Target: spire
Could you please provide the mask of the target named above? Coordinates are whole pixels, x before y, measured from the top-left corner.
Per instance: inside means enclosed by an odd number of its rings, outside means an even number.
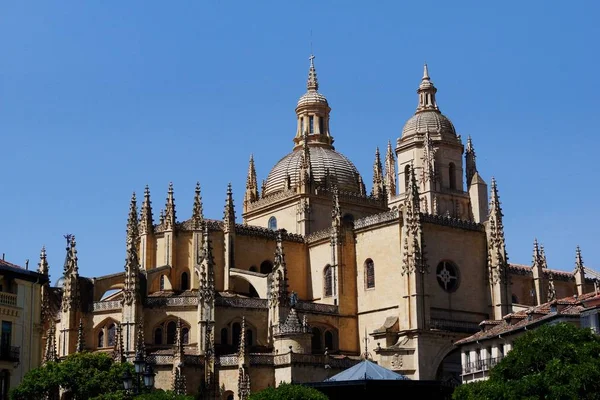
[[[418,215],[420,212],[420,201],[419,192],[415,169],[413,165],[411,165],[409,171],[410,169],[410,174],[409,183],[407,191],[406,203],[413,213]]]
[[[257,201],[259,198],[257,178],[254,159],[252,154],[250,157],[246,186],[246,192],[244,198],[244,204],[246,205],[253,202]]]
[[[136,356],[141,356],[144,360],[146,357],[145,341],[144,334],[144,328],[143,321],[139,318],[137,330],[137,334],[135,346]]]
[[[192,218],[192,225],[194,230],[198,230],[202,229],[202,224],[204,220],[203,213],[203,209],[200,184],[198,181],[196,184],[194,200]]]
[[[85,348],[84,334],[83,323],[82,319],[80,318],[78,329],[77,343],[76,348],[76,352],[79,353],[83,352]]]
[[[214,298],[215,291],[214,262],[210,237],[207,224],[205,224],[203,238],[204,238],[202,251],[201,254],[201,258],[199,261],[200,265],[201,263],[199,296],[202,301],[207,302]]]
[[[540,245],[540,256],[541,264],[542,268],[543,268],[547,269],[548,267],[545,251],[544,246],[542,245]]]
[[[58,356],[56,348],[55,325],[54,320],[51,319],[49,328],[46,334],[46,346],[44,354],[44,363],[51,362],[55,362],[58,360]]]
[[[541,268],[542,267],[540,250],[537,238],[535,238],[534,241],[533,249],[532,264],[532,268],[540,267]]]
[[[246,342],[246,327],[245,316],[243,316],[242,319],[240,337],[238,352],[238,363],[240,368],[248,365],[246,359],[247,355]]]
[[[182,323],[181,318],[178,318],[176,328],[176,333],[175,354],[173,355],[183,361],[184,355],[183,331],[183,327]]]
[[[309,74],[308,75],[307,87],[308,91],[318,91],[319,87],[316,70],[314,64],[314,59],[315,57],[312,53],[309,58],[310,62]]]
[[[467,144],[465,152],[466,179],[467,187],[469,187],[472,181],[473,176],[477,173],[476,160],[476,156],[474,148],[472,142],[471,136],[468,136]]]
[[[584,266],[582,258],[580,246],[578,245],[576,248],[576,254],[575,271],[578,272],[584,272]]]
[[[79,304],[78,269],[78,260],[76,246],[75,235],[68,234],[64,236],[67,241],[66,254],[64,268],[64,281],[63,290],[62,307],[63,311],[68,311],[72,308],[77,308]]]
[[[372,193],[371,193],[374,198],[381,199],[385,192],[384,188],[383,171],[380,155],[379,146],[376,149],[374,165],[373,166],[373,182]]]
[[[50,318],[50,295],[49,272],[49,264],[48,266],[46,251],[45,246],[43,246],[40,252],[40,260],[38,264],[38,273],[43,275],[49,280],[41,287],[41,319],[42,323],[46,321],[49,316]]]
[[[153,232],[153,220],[151,203],[150,196],[150,192],[147,184],[144,191],[144,200],[142,204],[140,216],[139,229],[139,233],[142,235],[148,234]]]
[[[288,305],[288,285],[287,268],[285,260],[285,256],[283,246],[283,240],[282,236],[285,231],[281,229],[277,231],[276,248],[274,258],[273,276],[271,282],[270,306],[273,307],[277,305],[284,306]]]
[[[130,207],[127,224],[127,238],[132,238],[136,244],[139,237],[139,232],[137,203],[136,196],[135,192],[133,192],[130,203]]]
[[[419,96],[419,104],[417,108],[417,112],[428,111],[439,111],[436,101],[435,96],[437,90],[431,81],[429,76],[428,67],[425,63],[423,77],[421,83],[417,92]]]
[[[497,188],[496,180],[492,176],[491,187],[491,192],[488,219],[488,264],[491,282],[494,284],[499,283],[508,284],[507,278],[508,258],[506,250],[505,238],[503,224],[503,214]],[[505,307],[504,300],[500,301],[498,297],[500,307]],[[508,297],[507,293],[502,293],[501,298]],[[504,313],[508,310],[498,310]],[[542,261],[540,252],[540,263]]]
[[[231,183],[229,183],[227,189],[226,201],[224,211],[223,224],[224,222],[224,232],[230,232],[235,230],[235,211],[232,193],[232,188]]]
[[[125,279],[123,291],[123,297],[122,304],[132,305],[135,300],[139,300],[140,297],[139,276],[140,267],[139,262],[136,245],[132,236],[129,236],[127,240],[127,254],[125,266]]]
[[[310,154],[310,150],[308,144],[308,136],[305,130],[303,134],[302,149],[302,156],[300,169],[301,179],[301,183],[305,184],[309,183],[312,179],[311,159]]]
[[[333,188],[333,197],[332,218],[333,222],[337,224],[341,224],[342,216],[341,206],[340,206],[338,189],[336,185]]]
[[[165,230],[174,230],[176,222],[176,216],[173,185],[171,181],[169,184],[168,194],[165,207],[164,222],[165,226]]]
[[[125,354],[123,337],[122,324],[118,322],[116,328],[115,346],[112,355],[113,360],[116,362],[125,362]]]
[[[390,140],[388,140],[387,151],[385,161],[385,178],[384,180],[387,193],[388,203],[392,197],[396,195],[396,179],[395,162],[395,158]]]
[[[493,225],[494,229],[492,233],[493,238],[504,241],[504,233],[502,220],[503,216],[497,188],[496,180],[492,176],[491,187],[491,192],[489,210],[489,214],[488,219],[494,221]]]
[[[49,266],[47,260],[47,255],[46,250],[44,245],[41,249],[40,254],[40,260],[38,264],[38,273],[42,274],[43,275],[49,276]]]

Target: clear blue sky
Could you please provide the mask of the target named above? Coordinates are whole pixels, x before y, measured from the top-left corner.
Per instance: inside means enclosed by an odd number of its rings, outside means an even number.
[[[0,250],[7,260],[35,268],[41,246],[47,245],[53,282],[62,274],[65,232],[77,235],[81,275],[94,276],[121,271],[124,265],[126,219],[132,190],[140,197],[146,184],[150,185],[155,213],[163,207],[169,182],[173,180],[179,220],[190,217],[195,181],[201,181],[205,210],[208,218],[221,218],[227,183],[232,181],[239,221],[249,155],[253,151],[260,180],[281,157],[291,150],[296,124],[294,109],[298,97],[305,92],[311,31],[321,89],[332,106],[332,130],[337,148],[355,162],[367,183],[371,181],[375,147],[396,139],[417,105],[416,91],[425,60],[438,91],[438,104],[463,136],[472,135],[477,152],[479,169],[487,183],[496,176],[503,206],[510,262],[530,264],[534,236],[545,245],[550,268],[572,270],[577,243],[581,245],[585,264],[600,270],[598,198],[598,83],[600,8],[598,1],[555,2],[539,1],[454,2],[246,1],[129,1],[5,1],[0,4],[0,126],[2,145]]]

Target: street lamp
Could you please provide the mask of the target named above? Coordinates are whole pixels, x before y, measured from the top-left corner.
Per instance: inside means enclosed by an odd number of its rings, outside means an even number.
[[[155,374],[151,365],[145,361],[142,353],[138,352],[134,361],[134,366],[135,376],[132,376],[129,370],[126,370],[123,375],[123,384],[126,392],[131,392],[135,395],[142,393],[144,389],[152,390],[154,386],[154,382]]]

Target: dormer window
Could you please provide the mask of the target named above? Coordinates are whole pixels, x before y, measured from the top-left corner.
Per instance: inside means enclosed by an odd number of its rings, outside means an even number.
[[[314,133],[314,116],[309,116],[309,133],[312,134]]]

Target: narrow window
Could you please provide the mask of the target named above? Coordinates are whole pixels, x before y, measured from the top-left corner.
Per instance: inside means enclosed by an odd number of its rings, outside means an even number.
[[[173,320],[167,324],[166,332],[167,330],[167,344],[171,344],[169,345],[175,344],[176,336],[176,330],[177,332],[176,324]]]
[[[408,191],[409,186],[410,182],[410,165],[406,165],[404,169],[405,190],[406,191]]]
[[[156,329],[154,335],[154,343],[158,345],[164,344],[163,343],[163,331],[161,327],[160,327]]]
[[[159,289],[160,291],[164,291],[165,285],[165,276],[163,275],[160,276]]]
[[[273,230],[277,230],[277,219],[273,216],[269,218],[268,223],[268,229]]]
[[[314,133],[314,116],[310,116],[309,119],[309,133],[312,134]]]
[[[321,331],[317,328],[316,327],[312,329],[312,335],[311,342],[312,350],[313,352],[317,352],[321,350],[322,349],[321,342]]]
[[[223,345],[227,345],[228,343],[228,332],[227,328],[222,328],[221,331],[220,335],[221,337],[221,344]]]
[[[246,346],[248,346],[249,347],[253,345],[253,334],[252,330],[248,329],[247,328],[246,335]]]
[[[450,189],[456,189],[456,168],[454,163],[450,163],[449,166],[449,185]]]
[[[96,347],[100,348],[104,347],[104,332],[102,327],[102,330],[99,331],[98,336],[98,346]]]
[[[181,332],[182,336],[182,343],[184,344],[188,344],[189,342],[189,328],[185,327],[183,327]]]
[[[238,348],[239,348],[240,341],[241,325],[238,323],[234,323],[232,327],[232,344]]]
[[[367,289],[374,288],[375,286],[375,277],[374,264],[372,259],[367,259],[365,262],[365,281],[366,287]]]
[[[325,342],[325,346],[328,350],[332,350],[334,348],[333,344],[333,333],[330,331],[326,331],[324,335]]]
[[[10,349],[12,336],[12,322],[8,321],[2,321],[2,330],[0,338],[0,346],[3,352],[5,350]]]
[[[332,280],[332,269],[330,265],[327,265],[324,270],[324,296],[327,297],[332,296],[333,289]]]
[[[319,117],[319,133],[321,134],[325,134],[323,121],[324,121],[323,117]]]
[[[304,117],[300,117],[300,127],[301,125],[300,132],[302,136],[304,133]]]
[[[115,344],[116,329],[116,325],[114,323],[110,325],[107,331],[107,346],[110,347],[114,346]]]
[[[181,276],[181,289],[182,291],[190,289],[189,288],[189,279],[188,274],[187,272],[183,272]]]

